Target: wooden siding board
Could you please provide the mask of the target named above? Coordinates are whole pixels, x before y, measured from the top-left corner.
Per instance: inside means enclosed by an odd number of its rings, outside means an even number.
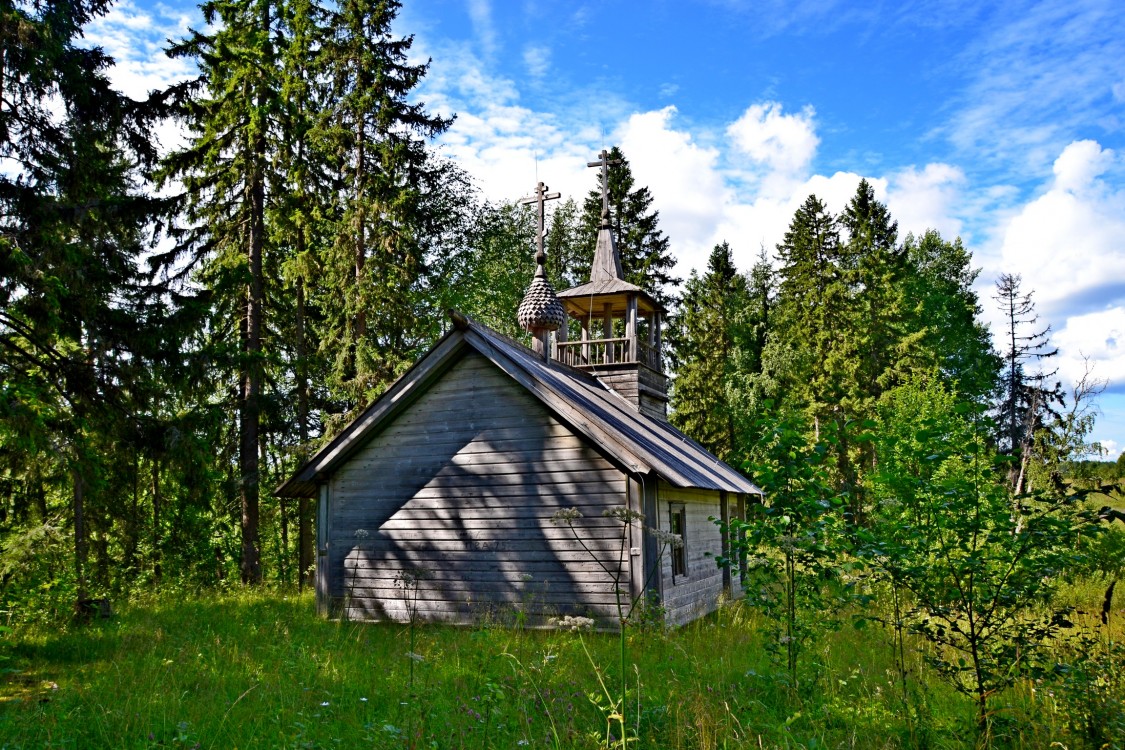
[[[404,614],[401,588],[394,580],[405,571],[427,570],[418,594],[427,619],[470,622],[478,605],[509,607],[528,591],[550,609],[567,612],[602,611],[614,600],[612,580],[575,539],[570,529],[550,522],[553,512],[564,507],[578,507],[585,516],[574,523],[582,538],[611,569],[622,565],[621,526],[600,516],[603,509],[625,504],[625,475],[484,357],[469,351],[405,411],[386,424],[331,477],[331,530],[328,582],[333,600],[346,603],[350,615],[395,619]]]
[[[672,577],[670,555],[665,554],[661,561],[661,576],[664,588],[662,601],[669,625],[682,625],[717,608],[724,591],[722,570],[714,561],[722,552],[722,540],[720,528],[710,519],[720,517],[719,491],[695,490],[674,487],[663,481],[659,487],[659,528],[668,532],[670,523],[669,513],[671,504],[682,504],[686,512],[686,531],[687,575]]]

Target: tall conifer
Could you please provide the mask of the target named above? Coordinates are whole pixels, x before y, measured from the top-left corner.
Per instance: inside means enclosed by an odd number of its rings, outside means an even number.
[[[859,410],[866,416],[873,413],[874,403],[901,370],[900,364],[908,355],[910,336],[906,330],[906,305],[904,284],[906,253],[897,241],[897,225],[884,204],[875,199],[874,188],[863,178],[839,220],[847,235],[843,249],[845,273],[849,274],[853,298],[851,326],[855,340],[857,363],[856,396]]]
[[[436,229],[429,221],[429,195],[443,174],[427,152],[426,141],[444,131],[451,121],[427,112],[423,103],[407,100],[425,74],[429,64],[411,64],[407,58],[413,39],[395,37],[390,27],[401,5],[397,0],[343,0],[329,16],[329,29],[319,63],[330,88],[316,136],[336,159],[341,182],[334,251],[325,269],[327,283],[339,299],[329,304],[322,344],[338,352],[334,368],[334,381],[351,408],[362,404],[396,375],[417,353],[430,331],[420,310],[420,296],[427,274],[425,234]]]
[[[982,309],[973,286],[980,270],[971,267],[971,256],[958,239],[946,242],[936,230],[929,230],[919,237],[908,235],[904,245],[907,256],[907,273],[903,282],[908,305],[907,324],[911,331],[920,332],[919,348],[922,366],[936,368],[950,390],[982,406],[990,399],[996,387],[1000,363],[992,345],[991,331],[980,319]]]
[[[715,246],[710,256],[706,273],[700,276],[693,272],[686,284],[680,308],[673,322],[672,340],[677,368],[671,403],[673,423],[722,459],[731,461],[741,444],[736,428],[738,423],[731,397],[731,387],[740,352],[751,341],[747,313],[751,304],[745,279],[735,267],[730,246],[725,242]]]
[[[184,114],[192,134],[190,146],[168,158],[165,176],[181,180],[188,194],[188,218],[194,227],[181,249],[206,263],[202,279],[215,299],[212,348],[222,368],[233,370],[237,377],[238,446],[238,474],[241,537],[240,566],[243,581],[256,584],[262,580],[259,522],[261,422],[267,351],[262,347],[267,323],[266,300],[273,295],[273,279],[267,279],[265,268],[277,264],[267,233],[267,213],[274,196],[270,189],[280,110],[279,50],[276,34],[280,13],[275,0],[214,0],[201,6],[207,23],[215,29],[212,34],[195,33],[169,50],[171,56],[196,58],[201,71],[199,78],[179,88],[186,99]],[[237,351],[231,351],[224,342],[232,336],[238,341]]]
[[[609,212],[626,280],[642,288],[665,306],[671,305],[672,295],[668,287],[675,287],[682,280],[671,275],[676,262],[670,251],[670,241],[659,228],[659,213],[652,208],[653,198],[647,186],[636,187],[629,163],[618,146],[609,151],[610,166],[608,174]],[[593,256],[602,209],[601,180],[597,187],[588,194],[583,206],[582,233],[584,244],[580,257],[585,259],[579,275],[583,282],[589,277],[589,264]]]
[[[1060,384],[1050,382],[1056,371],[1044,372],[1040,367],[1029,373],[1028,367],[1058,355],[1058,349],[1049,345],[1050,326],[1040,326],[1031,292],[1022,292],[1022,277],[1003,273],[997,281],[994,299],[998,302],[1004,321],[1003,367],[1001,373],[1001,399],[999,407],[1000,449],[1011,456],[1019,456],[1021,460],[1010,465],[1009,476],[1010,483],[1017,494],[1022,491],[1031,446],[1039,430],[1043,429],[1046,419],[1064,399]]]
[[[48,481],[67,493],[73,532],[78,599],[88,596],[91,572],[87,565],[92,540],[99,583],[108,582],[107,534],[117,508],[109,478],[130,471],[114,446],[138,446],[149,415],[145,406],[156,388],[147,366],[160,357],[165,289],[140,270],[144,236],[159,219],[166,202],[143,194],[156,153],[149,130],[157,113],[155,102],[138,103],[112,89],[106,73],[112,61],[100,50],[80,46],[81,27],[108,11],[107,2],[32,3],[4,2],[0,6],[0,158],[6,166],[0,174],[0,450],[8,476],[28,484],[46,523]]]

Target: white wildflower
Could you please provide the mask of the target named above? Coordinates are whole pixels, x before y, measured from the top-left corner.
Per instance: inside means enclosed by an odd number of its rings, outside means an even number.
[[[602,513],[603,517],[612,518],[626,524],[636,521],[643,521],[645,517],[641,514],[622,506],[618,506],[607,509]]]
[[[662,546],[666,545],[675,548],[680,548],[684,545],[682,536],[661,530],[653,528],[652,532],[658,544]]]
[[[581,616],[572,616],[568,615],[560,619],[558,618],[550,618],[549,624],[560,629],[576,632],[587,630],[591,630],[595,623],[593,619]]]
[[[575,508],[561,508],[555,512],[551,518],[551,522],[555,524],[564,523],[568,524],[582,517],[582,513]]]

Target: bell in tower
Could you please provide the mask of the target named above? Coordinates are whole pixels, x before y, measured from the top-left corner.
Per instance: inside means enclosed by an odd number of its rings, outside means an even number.
[[[634,404],[644,414],[662,420],[667,420],[667,377],[663,374],[661,350],[661,324],[665,309],[643,289],[625,280],[609,216],[608,183],[609,153],[603,149],[599,161],[588,163],[592,167],[600,167],[602,182],[602,211],[589,282],[558,293],[568,317],[577,322],[581,335],[579,341],[567,341],[566,326],[559,328],[556,345],[557,359],[566,364],[588,371]]]

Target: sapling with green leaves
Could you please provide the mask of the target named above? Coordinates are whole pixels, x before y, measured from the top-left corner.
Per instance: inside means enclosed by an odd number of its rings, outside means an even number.
[[[1063,613],[1049,607],[1062,575],[1073,563],[1083,521],[1072,498],[1062,494],[1035,494],[1013,498],[987,439],[988,430],[973,405],[958,400],[934,377],[916,376],[883,397],[875,440],[879,468],[867,478],[876,503],[871,523],[862,533],[862,554],[894,585],[908,593],[911,605],[903,614],[909,629],[936,647],[925,652],[928,661],[955,689],[975,699],[982,740],[988,742],[989,698],[1024,675],[1042,672],[1040,653],[1047,641],[1068,624]]]
[[[794,416],[758,419],[753,433],[762,437],[751,449],[750,472],[765,493],[763,502],[749,506],[746,520],[733,519],[728,525],[731,557],[718,559],[720,565],[730,565],[744,557],[748,559],[747,602],[758,608],[778,626],[776,637],[768,641],[775,653],[783,653],[789,686],[795,692],[801,687],[799,664],[805,645],[833,621],[821,616],[832,604],[831,590],[844,591],[833,579],[847,566],[841,563],[844,538],[843,500],[832,491],[828,471],[831,453],[826,444],[811,441],[801,419]]]
[[[618,623],[620,680],[619,693],[615,696],[607,686],[600,669],[583,645],[586,655],[594,669],[605,700],[593,700],[606,717],[607,725],[606,741],[608,746],[612,724],[617,724],[620,733],[618,746],[624,749],[629,741],[625,713],[627,690],[627,667],[626,636],[627,624],[645,600],[651,580],[660,567],[663,556],[669,547],[675,548],[683,545],[682,537],[655,528],[643,526],[644,516],[625,507],[607,508],[601,515],[606,518],[614,519],[620,523],[621,533],[615,557],[611,560],[606,560],[590,547],[575,527],[575,522],[583,517],[577,508],[561,508],[550,518],[553,524],[567,526],[578,544],[612,581]],[[653,535],[657,541],[658,553],[645,575],[643,583],[635,594],[628,590],[629,582],[626,575],[630,567],[625,563],[630,530],[636,524],[640,524],[645,533]]]

